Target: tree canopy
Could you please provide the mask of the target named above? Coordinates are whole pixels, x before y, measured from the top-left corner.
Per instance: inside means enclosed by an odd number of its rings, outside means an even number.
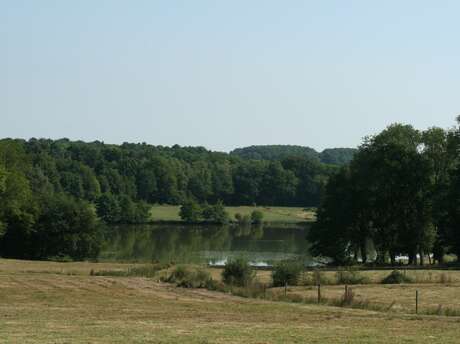
[[[329,179],[317,216],[318,220],[309,236],[313,244],[312,249],[315,254],[329,256],[339,263],[361,258],[365,263],[369,255],[368,245],[372,244],[377,254],[377,262],[383,262],[388,259],[394,264],[398,255],[408,255],[409,264],[417,263],[417,255],[422,265],[425,255],[435,252],[435,259],[441,260],[444,252],[460,253],[459,233],[460,223],[458,215],[460,207],[458,176],[459,172],[459,130],[445,130],[438,128],[431,128],[422,132],[409,125],[395,124],[390,126],[377,135],[365,139],[349,166],[344,167]]]

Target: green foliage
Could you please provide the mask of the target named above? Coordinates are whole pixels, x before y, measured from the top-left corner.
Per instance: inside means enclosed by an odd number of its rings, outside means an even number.
[[[75,260],[79,260],[91,257],[97,257],[100,247],[102,239],[100,228],[97,221],[96,215],[87,202],[75,199],[64,194],[56,194],[45,197],[41,200],[41,211],[37,221],[36,228],[32,235],[32,251],[35,258],[42,258],[56,256],[68,256]]]
[[[377,252],[377,263],[384,263],[388,256],[391,263],[395,264],[397,255],[408,255],[410,264],[417,264],[417,256],[421,257],[435,250],[438,261],[453,242],[452,249],[460,246],[460,240],[456,241],[456,224],[460,222],[455,220],[460,197],[454,195],[460,189],[452,184],[458,153],[459,144],[454,139],[457,135],[453,135],[438,128],[434,128],[421,132],[408,125],[393,124],[377,135],[366,138],[349,166],[343,168],[330,178],[325,190],[323,199],[317,213],[317,222],[309,234],[313,254],[331,257],[338,264],[346,264],[361,258],[364,263],[367,258],[367,242],[372,242]]]
[[[413,279],[408,276],[407,276],[400,271],[398,270],[393,270],[388,276],[383,279],[381,283],[384,284],[396,284],[409,283],[413,283],[414,281]]]
[[[99,197],[96,201],[96,208],[97,214],[101,219],[107,223],[116,223],[120,222],[121,216],[121,209],[118,201],[116,197],[110,193],[106,192]]]
[[[207,202],[214,204],[221,200],[228,205],[247,205],[258,204],[288,206],[317,206],[322,185],[334,168],[320,163],[315,152],[315,160],[305,155],[295,155],[301,163],[294,166],[284,164],[283,160],[293,155],[280,155],[276,160],[269,157],[262,161],[244,160],[235,155],[208,151],[201,147],[166,147],[137,144],[109,145],[99,142],[84,143],[80,141],[37,139],[28,140],[2,140],[3,151],[2,156],[9,169],[19,169],[28,175],[35,193],[40,188],[48,188],[50,192],[64,192],[92,202],[96,201],[103,193],[110,193],[117,197],[128,196],[133,202],[144,201],[149,203],[170,204],[181,204],[192,197],[199,203]],[[309,148],[300,147],[300,151],[308,151]],[[299,168],[302,163],[308,167]]]
[[[263,218],[264,216],[262,212],[258,210],[253,210],[251,214],[251,221],[256,224],[260,224],[263,223]]]
[[[225,208],[224,204],[220,201],[219,200],[216,204],[212,205],[205,204],[203,207],[202,214],[203,218],[210,221],[217,223],[222,224],[228,223],[229,219],[229,216],[225,209]]]
[[[300,262],[294,261],[282,261],[275,265],[272,274],[273,285],[276,287],[283,286],[286,284],[293,286],[298,285],[299,277],[303,270],[303,266]]]
[[[214,284],[210,275],[207,271],[200,268],[194,268],[194,269],[179,265],[175,268],[167,279],[167,282],[171,283],[175,283],[177,286],[187,288],[211,288]]]
[[[224,269],[222,273],[222,278],[223,282],[229,285],[242,286],[246,286],[251,283],[255,275],[255,272],[246,260],[241,258],[239,258],[234,260],[230,260],[226,262]]]
[[[318,159],[318,153],[314,149],[307,147],[291,145],[264,145],[262,146],[253,146],[242,148],[238,148],[232,151],[230,154],[246,159],[257,160],[281,160],[288,157],[300,157],[310,159]]]
[[[109,193],[103,193],[96,201],[96,207],[97,215],[105,222],[109,224],[120,223],[131,224],[148,222],[149,217],[149,211],[150,207],[144,202],[134,202],[128,196],[124,195],[117,197]]]
[[[320,161],[326,164],[341,165],[345,165],[351,162],[357,150],[352,148],[334,148],[328,149],[323,150],[320,154]]]
[[[182,220],[191,223],[198,222],[202,217],[202,209],[200,205],[196,202],[194,200],[190,199],[190,200],[186,202],[181,206],[179,214]]]
[[[238,214],[235,214],[235,218],[239,224],[244,225],[250,225],[251,223],[251,218],[248,214],[242,215],[240,213],[236,213]]]

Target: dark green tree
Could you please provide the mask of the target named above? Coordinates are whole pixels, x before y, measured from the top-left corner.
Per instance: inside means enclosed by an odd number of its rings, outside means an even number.
[[[202,210],[199,204],[195,201],[191,199],[184,203],[180,208],[180,212],[179,214],[182,220],[186,222],[193,223],[198,222],[202,217]]]

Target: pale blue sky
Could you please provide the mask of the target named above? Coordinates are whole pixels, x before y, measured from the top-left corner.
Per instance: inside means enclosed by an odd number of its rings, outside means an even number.
[[[316,148],[354,146],[359,144],[363,136],[377,132],[392,122],[407,122],[421,129],[431,126],[451,127],[460,108],[460,1],[327,1],[171,1],[126,1],[0,0],[0,137],[40,137],[82,139],[88,141],[98,139],[109,143],[134,142],[168,145],[202,145],[213,150],[227,150],[253,144],[299,144]]]

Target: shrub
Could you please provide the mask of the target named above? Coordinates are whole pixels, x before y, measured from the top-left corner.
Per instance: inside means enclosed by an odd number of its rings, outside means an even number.
[[[337,271],[336,276],[337,280],[337,284],[365,284],[370,283],[370,279],[365,276],[361,275],[358,271],[350,270],[343,270],[341,271]]]
[[[382,280],[382,284],[395,284],[408,283],[412,283],[413,279],[408,276],[404,275],[404,274],[397,270],[394,270],[386,277]]]
[[[264,214],[261,211],[257,210],[253,210],[251,214],[251,221],[255,224],[261,224],[263,221]]]
[[[254,277],[255,273],[252,268],[247,261],[241,258],[234,260],[229,260],[225,265],[224,269],[222,273],[222,279],[224,283],[232,285],[241,286],[246,286],[251,283]]]
[[[303,265],[299,262],[291,261],[282,261],[275,265],[272,274],[273,285],[276,287],[283,286],[287,283],[289,285],[293,286],[298,284],[299,277],[303,269]]]
[[[166,282],[172,283],[176,283],[177,287],[192,288],[209,288],[212,284],[212,280],[209,272],[199,268],[194,270],[190,270],[184,266],[177,266],[168,278]]]

